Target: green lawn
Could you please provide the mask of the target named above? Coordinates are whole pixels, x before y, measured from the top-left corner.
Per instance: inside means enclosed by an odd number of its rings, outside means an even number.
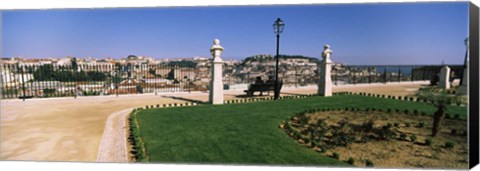
[[[151,162],[172,163],[211,163],[234,164],[317,165],[346,165],[345,163],[325,156],[297,143],[278,127],[281,121],[285,120],[296,113],[311,109],[325,108],[366,107],[374,107],[378,109],[404,109],[423,111],[430,114],[434,112],[434,108],[425,103],[404,101],[353,95],[342,95],[330,97],[311,97],[300,99],[294,99],[246,103],[240,104],[212,105],[172,108],[150,109],[138,112],[137,117],[140,128],[140,135],[143,139],[147,154]],[[449,113],[459,113],[462,118],[466,117],[466,107],[450,106]]]

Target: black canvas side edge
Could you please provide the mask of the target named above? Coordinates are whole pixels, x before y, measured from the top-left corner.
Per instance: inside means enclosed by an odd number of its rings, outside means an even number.
[[[479,8],[471,2],[469,4],[469,67],[469,79],[469,83],[468,87],[469,91],[469,111],[468,115],[469,121],[469,167],[472,168],[479,163]]]

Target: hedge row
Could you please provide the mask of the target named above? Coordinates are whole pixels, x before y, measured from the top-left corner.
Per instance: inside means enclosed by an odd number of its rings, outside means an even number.
[[[132,149],[131,153],[133,154],[135,161],[144,162],[149,161],[148,154],[147,156],[145,146],[143,140],[140,136],[139,128],[137,119],[136,115],[137,109],[134,109],[130,114],[129,119],[128,117],[129,122],[130,132],[128,138],[129,141],[133,149]],[[138,110],[142,110],[141,108]]]

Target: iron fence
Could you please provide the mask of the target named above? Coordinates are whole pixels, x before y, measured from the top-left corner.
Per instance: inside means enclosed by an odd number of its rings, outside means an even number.
[[[202,91],[208,89],[208,75],[202,77],[199,70],[210,70],[207,68],[177,65],[155,64],[144,64],[140,65],[128,64],[114,64],[106,66],[100,66],[94,65],[78,67],[80,66],[50,64],[25,66],[17,64],[3,64],[1,67],[1,74],[0,78],[1,86],[0,92],[3,99],[20,98],[31,98],[76,96],[107,95],[136,94],[147,93],[186,91]]]
[[[182,63],[138,64],[128,64],[113,63],[106,65],[60,65],[52,64],[34,65],[2,64],[0,69],[1,73],[0,78],[1,87],[0,92],[2,99],[23,98],[67,97],[102,95],[113,95],[170,92],[189,91],[207,91],[210,81],[210,67],[208,63],[203,65],[182,65]],[[333,65],[332,70],[332,82],[338,85],[345,84],[378,83],[430,80],[435,81],[440,73],[441,65]],[[224,84],[229,85],[241,84],[246,85],[255,82],[256,77],[261,77],[264,81],[275,74],[275,67],[271,65],[250,67],[238,65],[224,65],[223,76]],[[297,86],[316,85],[318,81],[318,65],[295,65],[281,64],[279,70],[279,77],[286,86]],[[463,65],[448,65],[451,69],[451,79],[461,78],[463,70]]]

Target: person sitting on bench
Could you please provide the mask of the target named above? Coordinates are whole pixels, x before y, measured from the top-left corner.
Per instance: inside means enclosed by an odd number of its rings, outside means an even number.
[[[256,79],[255,84],[264,84],[264,82],[260,76],[257,76]],[[264,95],[263,94],[263,91],[260,91],[260,96]]]

